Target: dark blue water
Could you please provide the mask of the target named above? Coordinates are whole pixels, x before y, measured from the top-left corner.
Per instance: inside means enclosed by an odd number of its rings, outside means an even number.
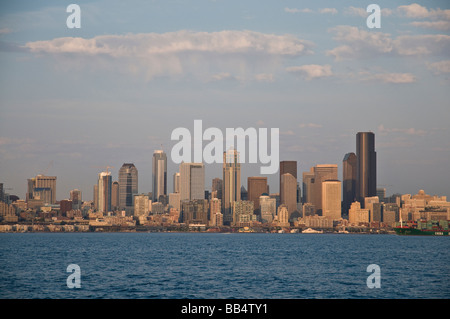
[[[0,235],[0,298],[119,298],[124,299],[147,298],[211,298],[215,299],[236,298],[294,299],[303,298],[388,298],[392,299],[417,298],[450,298],[450,237],[407,237],[391,235],[273,234],[153,233],[13,233]],[[66,280],[69,275],[66,271],[68,264],[78,264],[81,270],[81,288],[68,289]],[[370,274],[366,267],[371,264],[377,264],[380,268],[380,288],[368,288],[366,281]]]

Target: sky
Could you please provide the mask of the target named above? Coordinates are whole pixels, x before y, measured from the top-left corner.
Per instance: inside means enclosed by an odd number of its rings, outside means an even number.
[[[84,200],[91,200],[98,173],[109,166],[115,181],[122,163],[134,163],[139,173],[139,193],[152,192],[152,152],[162,147],[168,156],[168,190],[172,192],[172,175],[179,169],[169,155],[176,142],[171,140],[173,130],[182,126],[193,132],[194,120],[202,120],[203,128],[279,128],[280,160],[298,160],[298,179],[301,185],[301,173],[318,164],[337,164],[342,179],[342,160],[347,152],[356,152],[356,132],[374,131],[376,140],[378,186],[387,188],[387,194],[416,194],[421,188],[431,195],[450,196],[450,4],[446,1],[260,1],[70,1],[1,1],[0,7],[0,180],[9,193],[25,199],[27,179],[42,174],[57,176],[57,200],[68,198],[71,189],[81,189]],[[381,28],[368,28],[366,7],[373,2],[381,7]],[[73,2],[80,6],[81,28],[68,28],[66,7]],[[259,176],[260,164],[242,164],[241,184],[247,188],[247,176]],[[213,178],[222,176],[221,164],[207,164],[205,187],[210,190]],[[271,192],[279,192],[279,174],[267,175]]]

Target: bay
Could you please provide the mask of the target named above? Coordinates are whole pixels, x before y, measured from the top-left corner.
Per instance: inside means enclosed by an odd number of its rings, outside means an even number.
[[[294,234],[222,233],[0,233],[0,299],[42,298],[59,299],[306,299],[446,299],[450,297],[450,237],[440,237],[354,234]],[[81,270],[81,288],[70,288],[66,285],[69,274],[66,267],[71,264],[77,264]],[[367,271],[367,267],[372,264],[379,265],[381,288],[368,288],[367,279],[372,273]]]

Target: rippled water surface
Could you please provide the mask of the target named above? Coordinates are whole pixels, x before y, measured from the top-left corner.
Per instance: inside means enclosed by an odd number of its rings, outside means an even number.
[[[225,234],[191,233],[12,233],[0,235],[0,298],[119,298],[123,299],[148,298],[212,298],[216,299],[235,298],[264,298],[269,299],[328,298],[450,298],[450,237],[413,237],[390,235],[311,234]],[[66,271],[68,264],[78,264],[81,270],[81,288],[68,289],[66,281],[69,275]],[[366,282],[371,273],[367,272],[367,266],[377,264],[381,271],[381,288],[368,288]]]

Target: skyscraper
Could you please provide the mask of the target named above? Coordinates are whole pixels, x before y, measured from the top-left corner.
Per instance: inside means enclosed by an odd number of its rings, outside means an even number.
[[[153,156],[152,170],[153,176],[153,185],[152,192],[153,202],[158,201],[161,195],[167,195],[167,157],[163,150],[155,150]]]
[[[348,216],[348,210],[350,209],[351,203],[356,200],[356,177],[357,159],[356,154],[352,152],[346,154],[343,160],[343,184],[342,182],[343,188],[343,213]]]
[[[327,180],[322,182],[322,216],[332,220],[337,220],[342,217],[341,210],[341,196],[342,188],[340,180]]]
[[[118,181],[114,181],[112,184],[111,204],[111,209],[114,211],[119,209],[119,185]]]
[[[371,132],[358,132],[356,136],[356,154],[357,158],[356,181],[356,199],[364,206],[364,198],[376,196],[376,163],[375,140],[375,135]]]
[[[173,176],[173,193],[180,193],[180,174],[179,172],[175,172]]]
[[[42,200],[44,204],[55,204],[56,200],[56,176],[51,176],[37,175],[37,176],[28,180],[28,186],[27,199],[38,199]]]
[[[232,221],[232,213],[233,201],[241,201],[241,186],[240,182],[241,170],[240,166],[239,153],[233,149],[224,152],[223,167],[223,179],[222,200],[222,204],[224,223],[229,225]]]
[[[219,198],[217,199],[222,199],[223,180],[219,178],[214,178],[212,181],[212,197]]]
[[[102,172],[98,174],[98,208],[97,206],[98,211],[106,213],[110,211],[111,211],[111,200],[112,180],[111,173],[109,172]]]
[[[205,193],[205,171],[203,163],[180,163],[180,201],[190,201],[195,200],[204,199]]]
[[[119,208],[125,210],[127,214],[131,214],[134,206],[134,195],[138,193],[138,171],[134,164],[130,163],[124,163],[119,171]]]
[[[267,177],[261,177],[257,176],[259,177],[248,177],[247,180],[248,189],[246,190],[248,191],[247,200],[255,202],[254,203],[254,208],[258,213],[259,215],[260,204],[259,199],[260,201],[260,196],[265,193],[268,193],[267,181]]]
[[[75,189],[70,191],[70,199],[72,202],[72,209],[77,210],[77,209],[81,209],[82,199],[82,195],[81,190]]]
[[[284,197],[283,196],[283,192],[281,189],[282,188],[281,185],[282,175],[286,173],[290,173],[297,181],[297,161],[280,161],[280,179],[279,177],[280,182],[280,198]]]
[[[313,167],[312,166],[309,172],[303,172],[303,193],[302,200],[303,204],[312,202],[312,186],[314,182],[314,176],[315,176]]]
[[[280,194],[281,194],[280,199],[281,205],[286,206],[289,214],[288,218],[291,218],[292,213],[297,212],[297,181],[295,177],[290,173],[285,173],[281,175]]]
[[[311,168],[310,173],[303,173],[304,181],[304,192],[307,192],[306,201],[303,203],[310,203],[315,207],[316,213],[320,215],[322,212],[322,183],[327,180],[338,180],[338,164],[320,164]]]

